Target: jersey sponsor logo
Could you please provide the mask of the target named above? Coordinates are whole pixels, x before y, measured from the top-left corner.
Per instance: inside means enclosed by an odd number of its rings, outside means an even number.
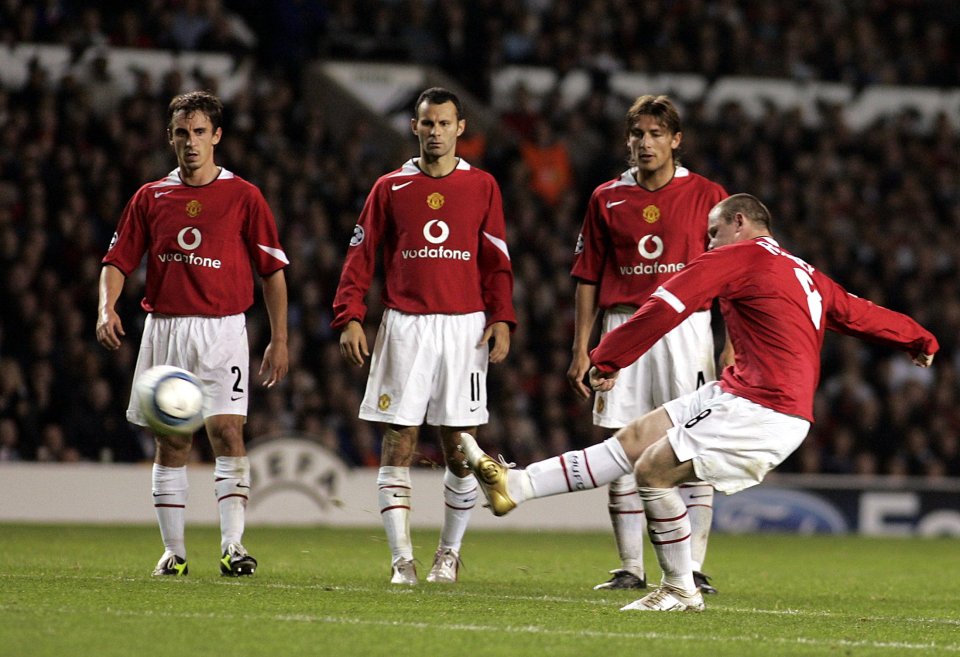
[[[624,200],[620,200],[616,201],[607,201],[606,204],[606,208],[609,209],[624,203],[627,202]]]
[[[423,229],[423,235],[426,240],[432,244],[441,244],[447,240],[450,232],[449,227],[443,220],[431,220],[426,223]],[[434,226],[439,231],[437,235],[434,235]]]
[[[184,228],[178,233],[177,240],[179,246],[184,250],[191,251],[199,247],[202,239],[200,232],[197,228],[188,226]],[[186,238],[187,234],[191,234],[192,241],[188,242]]]
[[[623,265],[619,267],[620,274],[624,276],[637,275],[657,275],[667,273],[675,273],[679,271],[686,265],[682,262],[659,262],[658,258],[664,254],[664,242],[658,235],[646,235],[638,241],[638,252],[643,258],[655,261],[651,263],[643,263],[636,265]]]
[[[435,210],[439,210],[445,203],[445,199],[443,195],[436,192],[429,195],[426,200],[427,204],[431,209]]]
[[[471,251],[445,248],[441,246],[434,248],[425,246],[418,249],[401,249],[401,255],[404,260],[417,258],[424,259],[458,260],[469,261],[472,257]],[[423,226],[423,237],[431,244],[440,245],[449,238],[450,229],[446,221],[434,219],[429,221]]]
[[[202,206],[198,200],[192,200],[188,202],[185,209],[188,216],[192,218],[196,218],[202,210]]]
[[[576,256],[583,252],[585,243],[584,238],[582,233],[579,233],[574,252]]]
[[[360,225],[356,225],[352,236],[349,245],[352,247],[357,246],[363,242],[365,237],[365,233],[364,229]]]
[[[649,205],[643,209],[642,214],[643,217],[646,222],[651,224],[656,222],[661,218],[661,213],[658,207],[654,205]]]
[[[392,191],[397,191],[406,187],[411,184],[412,184],[413,181],[408,181],[406,182],[392,185],[391,188]]]
[[[659,236],[653,235],[645,235],[638,243],[638,251],[645,259],[653,260],[660,257],[664,250],[664,245],[662,240]],[[652,250],[647,246],[652,243],[653,247]]]
[[[158,259],[163,263],[181,263],[194,266],[218,269],[222,268],[222,261],[215,258],[201,257],[193,253],[187,253],[170,251],[158,254]],[[202,240],[201,232],[195,227],[187,226],[180,231],[177,236],[178,246],[186,251],[192,251],[198,248]]]

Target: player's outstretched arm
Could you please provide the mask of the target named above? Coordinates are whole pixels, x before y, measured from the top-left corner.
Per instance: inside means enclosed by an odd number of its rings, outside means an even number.
[[[358,366],[363,366],[364,362],[364,357],[370,356],[365,333],[362,326],[358,320],[351,320],[346,325],[341,334],[339,344],[341,355],[349,362]]]
[[[499,363],[503,361],[509,353],[510,345],[510,328],[507,322],[495,322],[486,328],[477,347],[488,344],[492,337],[494,343],[489,354],[489,361],[492,363]]]
[[[289,368],[289,362],[287,332],[287,290],[284,273],[282,269],[263,278],[263,293],[271,328],[271,340],[264,353],[259,372],[260,377],[266,374],[267,378],[263,380],[263,385],[269,388],[280,382],[287,375]]]
[[[96,327],[96,336],[99,343],[109,350],[115,350],[120,347],[122,338],[125,334],[121,320],[115,309],[116,303],[122,291],[126,278],[120,270],[110,264],[102,267],[98,288],[98,317]]]

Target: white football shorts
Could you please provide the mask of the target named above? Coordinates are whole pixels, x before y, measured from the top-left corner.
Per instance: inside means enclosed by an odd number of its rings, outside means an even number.
[[[760,483],[768,472],[781,463],[803,442],[811,425],[807,420],[775,411],[743,398],[723,391],[718,382],[710,382],[691,393],[663,405],[674,425],[667,433],[667,437],[680,463],[691,460],[698,478],[710,484],[717,490],[731,494]]]
[[[143,372],[156,365],[170,365],[191,371],[203,382],[205,393],[203,418],[215,415],[247,415],[249,388],[249,348],[244,314],[238,314],[222,317],[186,316],[168,316],[153,313],[147,314],[133,381]],[[136,394],[132,392],[126,415],[128,422],[142,426],[148,425],[139,410]]]
[[[373,350],[366,389],[359,413],[360,419],[402,426],[419,426],[424,423],[435,426],[471,427],[486,423],[488,419],[486,381],[490,350],[486,344],[478,346],[485,328],[486,318],[483,312],[457,315],[441,314],[408,314],[388,308],[384,313]]]
[[[697,311],[664,336],[636,361],[620,371],[612,390],[596,394],[594,402],[593,421],[596,426],[618,429],[671,400],[694,391],[701,385],[716,378],[714,347],[710,310]],[[603,334],[607,333],[628,320],[633,313],[608,311],[604,313]]]

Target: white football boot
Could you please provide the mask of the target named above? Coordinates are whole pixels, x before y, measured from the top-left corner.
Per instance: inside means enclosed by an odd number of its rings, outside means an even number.
[[[458,574],[460,563],[459,554],[453,550],[445,548],[438,548],[434,558],[432,567],[427,577],[427,582],[440,583],[456,583],[458,578]]]
[[[411,586],[415,586],[419,582],[414,561],[411,559],[400,559],[392,564],[392,573],[391,584],[398,584]]]
[[[689,593],[669,585],[663,584],[647,595],[621,608],[621,611],[683,611],[700,612],[705,609],[703,598],[699,590]]]

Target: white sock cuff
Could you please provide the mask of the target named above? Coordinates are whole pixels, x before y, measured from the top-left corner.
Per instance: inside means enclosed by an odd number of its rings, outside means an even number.
[[[609,491],[611,495],[625,495],[635,493],[637,489],[635,474],[630,474],[621,476],[613,481],[609,484]]]
[[[637,491],[643,501],[655,501],[661,499],[675,490],[671,488],[653,488],[641,487],[637,486]]]
[[[447,468],[444,474],[443,481],[444,487],[458,494],[471,492],[477,488],[477,481],[472,471],[462,478],[456,475]]]
[[[388,466],[381,466],[378,471],[377,483],[380,487],[393,485],[394,486],[400,486],[411,487],[410,467]]]
[[[216,479],[248,479],[250,470],[249,459],[247,456],[236,457],[222,456],[218,456],[215,460],[215,464],[214,475]]]
[[[154,463],[152,471],[152,484],[154,491],[174,491],[187,490],[188,486],[188,482],[186,466],[176,467],[169,467]]]
[[[629,473],[633,473],[633,464],[627,456],[619,440],[615,437],[611,437],[603,442],[618,465],[622,467],[625,472]]]

